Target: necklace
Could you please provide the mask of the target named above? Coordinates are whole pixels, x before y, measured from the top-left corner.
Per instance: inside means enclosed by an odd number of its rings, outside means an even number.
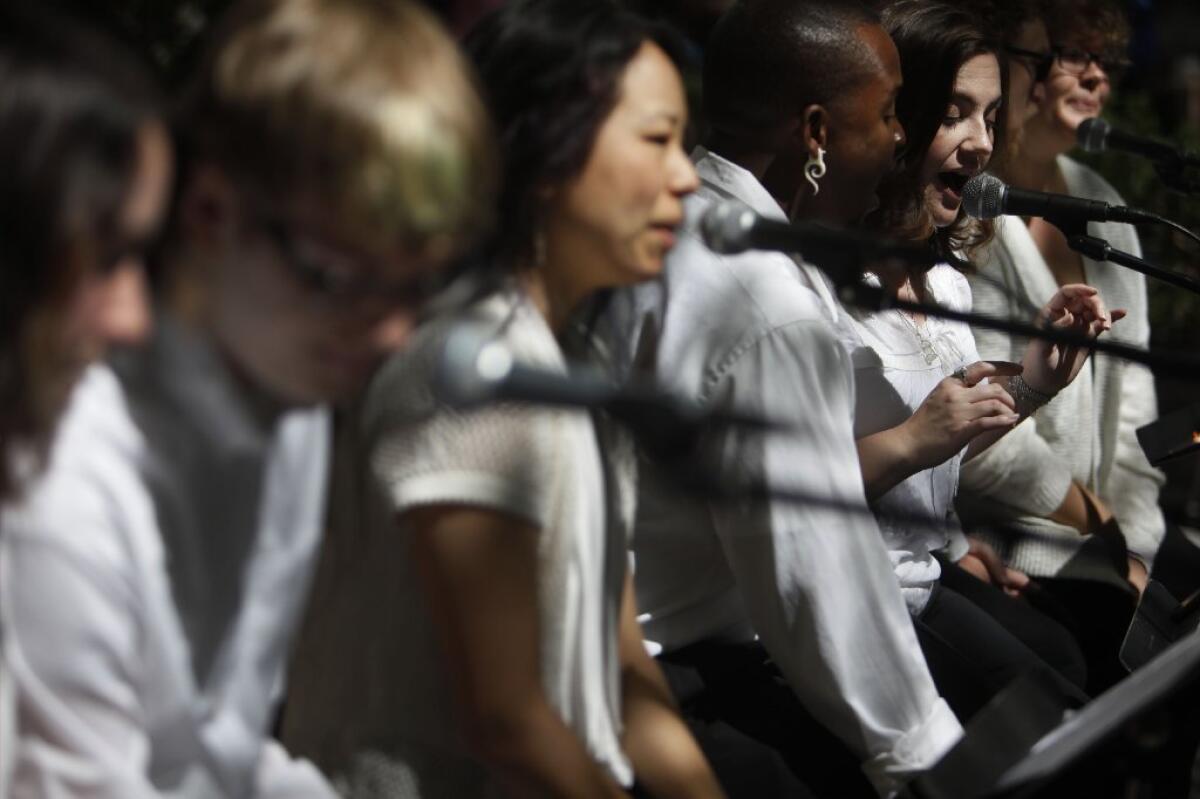
[[[929,366],[941,360],[933,345],[932,340],[923,332],[921,328],[908,313],[901,311],[900,315],[915,336],[919,344],[924,360]],[[926,320],[926,326],[930,323]]]

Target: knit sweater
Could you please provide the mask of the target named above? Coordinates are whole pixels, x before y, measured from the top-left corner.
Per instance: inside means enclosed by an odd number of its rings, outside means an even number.
[[[957,508],[966,530],[988,523],[1004,527],[1007,532],[985,535],[1010,565],[1036,576],[1054,576],[1084,541],[1075,530],[1045,518],[1063,503],[1072,479],[1080,482],[1100,497],[1114,512],[1130,551],[1149,565],[1165,531],[1165,523],[1157,502],[1164,476],[1147,462],[1134,431],[1157,416],[1157,404],[1153,377],[1145,367],[1096,353],[1073,382],[1025,423],[963,467]],[[1021,219],[1002,218],[995,240],[979,260],[979,272],[971,278],[975,310],[989,315],[1027,320],[1053,296],[1059,286]],[[1149,327],[1145,277],[1112,263],[1100,263],[1083,257],[1086,282],[1099,290],[1108,308],[1125,308],[1129,313],[1105,337],[1143,347],[1149,343]],[[1065,157],[1058,158],[1070,195],[1124,205],[1114,188],[1091,169]],[[1021,360],[1028,340],[974,327],[978,350],[984,359]],[[1141,256],[1140,242],[1133,226],[1114,223],[1089,223],[1088,232],[1109,242],[1114,248]]]

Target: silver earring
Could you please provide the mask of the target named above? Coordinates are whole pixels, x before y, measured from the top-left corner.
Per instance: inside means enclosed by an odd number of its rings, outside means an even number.
[[[826,152],[823,148],[819,147],[816,156],[810,155],[804,167],[805,178],[812,187],[815,197],[819,192],[818,180],[822,178],[826,172],[826,166],[824,158]]]

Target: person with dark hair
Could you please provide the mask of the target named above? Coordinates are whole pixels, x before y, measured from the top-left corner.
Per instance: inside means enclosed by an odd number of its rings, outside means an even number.
[[[21,503],[24,490],[36,481],[73,388],[89,364],[111,347],[140,341],[149,330],[149,304],[145,289],[144,258],[165,212],[172,175],[171,147],[154,88],[131,57],[108,41],[50,9],[7,5],[0,7],[0,175],[5,176],[0,198],[0,427],[0,522]],[[16,700],[4,638],[7,620],[0,616],[0,796],[6,796],[16,755]],[[5,561],[0,550],[0,582],[5,582]]]
[[[321,404],[356,392],[386,352],[402,344],[445,263],[490,217],[491,130],[467,69],[447,35],[420,7],[363,0],[249,0],[237,4],[215,35],[185,99],[178,123],[182,178],[159,268],[156,325],[148,346],[120,353],[87,373],[71,400],[44,474],[0,524],[0,618],[18,711],[16,735],[2,743],[13,750],[15,796],[144,797],[148,796],[327,797],[333,791],[312,765],[293,760],[269,737],[290,648],[317,556],[326,484],[330,419]],[[92,134],[112,110],[99,108],[82,121]],[[32,133],[26,150],[51,141]]]
[[[997,142],[991,170],[1001,175],[1011,155],[1018,152],[1025,125],[1036,113],[1045,97],[1045,82],[1054,58],[1045,24],[1041,17],[1041,0],[967,0],[963,7],[979,16],[984,29],[1003,46],[1003,76],[1007,84],[1003,108],[1004,124],[999,128],[1004,134]]]
[[[1110,358],[1089,359],[1080,378],[1055,396],[1027,423],[964,467],[959,509],[965,529],[978,531],[1010,566],[1034,577],[1069,611],[1069,625],[1088,655],[1090,691],[1102,691],[1127,673],[1116,659],[1126,627],[1167,528],[1157,500],[1164,477],[1148,463],[1134,432],[1157,417],[1154,380],[1146,368]],[[1075,130],[1082,121],[1101,113],[1123,66],[1129,27],[1119,6],[1106,0],[1055,0],[1044,7],[1053,57],[1035,113],[1026,123],[1017,150],[1005,165],[1004,175],[1010,186],[1123,204],[1122,198],[1103,178],[1065,155],[1076,145]],[[1127,310],[1127,317],[1113,334],[1118,342],[1147,347],[1149,328],[1145,277],[1120,266],[1091,260],[1071,250],[1063,233],[1045,219],[1005,217],[997,226],[996,242],[979,261],[979,275],[971,280],[977,310],[997,316],[1023,316],[1028,304],[1040,305],[1065,285],[1084,282],[1099,289],[1108,304]],[[977,328],[973,333],[982,357],[1012,359],[1026,349],[1025,339]],[[1132,225],[1093,222],[1088,229],[1117,249],[1141,255],[1140,242]]]
[[[1082,700],[1086,669],[1081,652],[1063,627],[1015,596],[1028,586],[1028,577],[1004,567],[986,542],[964,536],[952,513],[960,466],[979,455],[1037,409],[1031,397],[1052,395],[1070,383],[1088,357],[1088,351],[1033,342],[1024,352],[1021,363],[1002,368],[980,361],[968,325],[895,310],[850,313],[842,338],[856,366],[855,428],[867,494],[880,516],[880,526],[936,683],[960,717],[969,717],[1010,681],[1029,669],[1048,672],[1067,699]],[[990,225],[967,218],[961,207],[962,186],[987,166],[1001,136],[1003,87],[1000,46],[984,34],[976,17],[953,6],[928,0],[899,0],[883,10],[883,23],[897,45],[906,79],[897,101],[897,112],[908,133],[899,170],[885,181],[882,205],[869,219],[872,227],[895,239],[926,242],[945,261],[930,268],[891,269],[865,275],[865,281],[903,299],[933,302],[962,312],[971,310],[971,289],[959,269],[969,267],[965,259],[989,237]],[[1092,336],[1111,328],[1111,321],[1095,288],[1069,284],[1054,295],[1040,313],[1045,322]],[[918,448],[910,432],[921,415],[942,420],[947,434],[943,449]],[[913,523],[913,514],[941,521],[936,526]]]
[[[853,433],[853,369],[831,328],[846,322],[829,286],[812,265],[775,252],[716,255],[702,245],[697,223],[719,201],[737,201],[768,218],[806,217],[846,228],[868,213],[905,137],[892,108],[901,84],[899,56],[876,15],[863,5],[829,0],[759,0],[735,4],[714,29],[704,68],[705,144],[693,153],[702,187],[688,202],[687,223],[661,280],[617,294],[601,324],[621,375],[644,374],[700,402],[789,422],[791,429],[766,436],[727,430],[706,435],[696,458],[723,481],[784,486],[854,504],[866,504]],[[961,727],[932,682],[875,522],[868,517],[783,501],[703,502],[672,489],[670,472],[681,464],[649,461],[643,467],[634,540],[635,581],[646,637],[663,649],[659,657],[685,714],[731,793],[742,796],[803,795],[806,783],[816,795],[892,794],[913,774],[931,765],[960,737]]]
[[[13,500],[41,464],[58,418],[78,377],[109,345],[139,341],[149,328],[143,261],[165,207],[171,175],[171,148],[154,89],[133,59],[108,41],[60,16],[16,5],[0,8],[0,173],[6,181],[0,196],[0,407],[0,500]]]
[[[330,530],[309,616],[294,659],[283,737],[296,751],[311,755],[347,794],[391,797],[594,796],[718,797],[722,790],[674,708],[660,672],[644,649],[626,565],[631,453],[609,428],[582,412],[506,403],[463,412],[441,403],[430,390],[446,340],[463,320],[453,315],[429,321],[406,353],[390,359],[346,418],[336,465]],[[489,251],[498,286],[469,307],[466,318],[483,341],[539,368],[565,372],[564,350],[584,358],[588,350],[576,331],[598,290],[647,280],[658,274],[682,216],[682,198],[696,187],[696,175],[682,148],[687,109],[671,36],[609,0],[516,0],[479,23],[466,40],[503,146],[499,227]]]

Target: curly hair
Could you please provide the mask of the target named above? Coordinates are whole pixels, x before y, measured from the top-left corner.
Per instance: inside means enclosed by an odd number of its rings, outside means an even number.
[[[682,43],[671,29],[631,12],[612,0],[515,0],[481,20],[468,34],[463,45],[481,76],[483,92],[500,138],[503,167],[500,191],[500,224],[490,248],[493,262],[511,267],[529,261],[533,254],[533,239],[545,189],[562,185],[582,171],[602,124],[617,103],[621,76],[644,42],[655,42],[677,66],[682,62]]]
[[[1131,33],[1130,23],[1124,9],[1113,0],[1042,0],[1042,14],[1052,43],[1061,44],[1066,37],[1098,40],[1105,54],[1122,54],[1128,49]]]

